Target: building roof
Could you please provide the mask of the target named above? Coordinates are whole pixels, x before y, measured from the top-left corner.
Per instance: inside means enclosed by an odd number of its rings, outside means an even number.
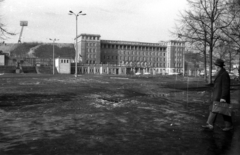
[[[81,36],[88,36],[101,37],[99,34],[88,34],[84,33],[77,36],[79,38]]]

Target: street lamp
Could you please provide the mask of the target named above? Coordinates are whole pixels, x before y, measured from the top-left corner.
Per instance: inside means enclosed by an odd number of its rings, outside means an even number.
[[[78,36],[77,37],[78,33],[78,27],[77,22],[78,24],[77,20],[79,15],[86,15],[84,12],[83,14],[81,10],[78,14],[76,14],[72,11],[70,9],[69,14],[70,15],[75,15],[76,19],[76,39],[75,37],[76,42],[76,46],[75,59],[75,77],[77,77],[77,63],[78,51],[78,47],[77,42],[78,44],[78,38],[77,40]]]
[[[58,41],[60,39],[53,39],[49,38],[49,40],[53,41],[53,76],[55,72],[55,68],[54,70],[55,67],[54,56],[54,47],[55,41]]]

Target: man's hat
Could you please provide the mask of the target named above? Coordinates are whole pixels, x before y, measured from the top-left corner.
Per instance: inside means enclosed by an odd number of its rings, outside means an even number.
[[[221,59],[217,59],[214,63],[216,66],[220,66],[221,67],[225,66],[224,63],[225,62]]]

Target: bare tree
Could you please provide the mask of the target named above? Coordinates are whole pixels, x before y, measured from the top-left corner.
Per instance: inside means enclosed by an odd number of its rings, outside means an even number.
[[[228,0],[187,0],[189,5],[189,10],[187,10],[183,13],[181,14],[181,18],[178,25],[176,29],[177,31],[176,33],[182,34],[182,35],[186,41],[190,42],[192,44],[202,44],[203,46],[203,51],[205,59],[205,73],[206,71],[206,56],[207,52],[206,50],[208,47],[209,51],[209,76],[210,74],[208,81],[210,85],[212,82],[212,55],[214,51],[214,49],[219,40],[221,39],[222,35],[221,29],[223,29],[229,26],[232,22],[235,17],[231,15],[229,15],[229,11],[227,7],[226,6],[226,2],[227,4]]]
[[[219,43],[216,47],[216,49],[213,56],[217,58],[220,58],[225,60],[225,64],[226,64],[229,71],[233,70],[232,69],[232,63],[235,59],[236,61],[237,56],[237,52],[235,48],[234,42],[232,42],[230,38],[227,38],[224,40],[219,41]]]
[[[7,36],[10,35],[15,35],[15,33],[10,32],[6,29],[4,24],[1,22],[1,17],[0,20],[0,39],[3,40],[7,39]],[[0,0],[0,3],[4,1],[2,0]]]
[[[221,29],[223,33],[225,36],[224,40],[228,40],[232,42],[231,47],[233,48],[231,48],[233,52],[235,51],[237,52],[232,54],[238,54],[239,62],[239,66],[238,70],[240,75],[240,30],[239,32],[240,26],[240,0],[233,0],[229,2],[227,6],[228,6],[230,10],[229,13],[236,17],[234,19],[230,26],[226,27],[225,27]]]

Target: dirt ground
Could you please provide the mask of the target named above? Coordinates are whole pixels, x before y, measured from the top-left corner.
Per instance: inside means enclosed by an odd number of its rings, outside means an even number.
[[[235,104],[234,114],[233,118],[235,126],[233,131],[224,133],[221,130],[223,123],[222,117],[218,117],[217,125],[213,132],[205,131],[201,129],[201,125],[205,124],[209,110],[210,96],[209,89],[201,78],[174,76],[157,76],[153,77],[123,76],[115,76],[83,75],[76,78],[72,75],[49,75],[27,74],[6,74],[0,76],[0,155],[93,155],[186,155],[217,155],[221,154],[232,155],[239,153],[240,132],[239,121],[239,105],[238,100],[239,92],[238,87],[233,86],[231,91],[233,104]]]

